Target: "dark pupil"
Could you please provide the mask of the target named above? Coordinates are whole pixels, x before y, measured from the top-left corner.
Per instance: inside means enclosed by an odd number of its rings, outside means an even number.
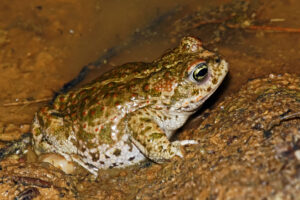
[[[198,78],[200,76],[201,77],[205,76],[207,74],[208,70],[207,68],[202,68],[197,74]]]
[[[202,80],[207,74],[208,73],[208,69],[206,65],[205,64],[201,64],[199,65],[198,65],[196,70],[195,70],[193,75],[195,80],[198,81]]]

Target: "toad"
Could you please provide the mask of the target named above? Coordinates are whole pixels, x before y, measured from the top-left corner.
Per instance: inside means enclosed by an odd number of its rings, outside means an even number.
[[[58,96],[51,105],[42,108],[35,116],[32,128],[34,148],[38,154],[53,152],[61,155],[67,160],[75,162],[97,176],[98,169],[102,168],[125,167],[139,162],[147,158],[157,163],[161,163],[169,160],[175,156],[184,157],[180,146],[197,143],[193,140],[169,141],[174,132],[184,124],[190,115],[197,111],[206,100],[211,96],[221,83],[228,71],[228,63],[216,54],[203,48],[201,41],[193,37],[184,37],[178,47],[166,53],[160,58],[150,63],[131,63],[125,64],[105,73],[94,81],[80,88]]]

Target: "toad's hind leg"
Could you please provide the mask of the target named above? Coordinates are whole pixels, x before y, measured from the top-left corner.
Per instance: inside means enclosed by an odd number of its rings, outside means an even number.
[[[155,162],[160,163],[169,160],[175,156],[183,157],[183,154],[181,148],[182,145],[193,144],[197,144],[197,142],[193,140],[188,140],[169,142],[168,138],[161,128],[155,122],[151,117],[146,114],[148,111],[141,109],[133,113],[128,116],[128,129],[130,136],[131,140],[144,155]]]
[[[32,127],[33,141],[36,153],[50,152],[54,152],[62,154],[73,154],[77,152],[75,145],[76,141],[71,121],[69,121],[67,116],[60,116],[63,115],[55,110],[49,109],[49,107],[45,107],[44,109],[38,112],[35,116],[34,121]]]

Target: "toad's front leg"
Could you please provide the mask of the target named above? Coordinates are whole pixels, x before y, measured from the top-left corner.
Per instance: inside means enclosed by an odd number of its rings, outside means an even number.
[[[147,108],[144,108],[132,113],[128,117],[128,130],[130,135],[130,139],[145,156],[157,163],[161,163],[170,159],[175,156],[183,157],[182,151],[180,146],[190,144],[197,144],[197,142],[193,140],[187,140],[170,142],[166,135],[160,127],[155,122],[151,116],[147,115]]]

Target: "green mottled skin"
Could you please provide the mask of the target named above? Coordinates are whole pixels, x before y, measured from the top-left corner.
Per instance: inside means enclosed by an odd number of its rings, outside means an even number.
[[[205,50],[199,40],[191,37],[182,38],[181,45],[151,63],[129,63],[118,67],[104,74],[89,84],[79,89],[58,96],[52,105],[43,108],[37,113],[33,124],[34,144],[37,152],[57,152],[69,160],[73,160],[95,174],[99,168],[104,168],[126,166],[143,160],[145,156],[156,162],[162,162],[171,158],[176,155],[182,156],[180,145],[187,144],[192,141],[176,141],[171,143],[168,139],[172,136],[173,132],[184,124],[188,116],[195,112],[208,97],[212,94],[222,81],[228,70],[227,63],[212,52]],[[205,63],[208,67],[208,72],[206,78],[198,82],[190,75],[199,63]]]

